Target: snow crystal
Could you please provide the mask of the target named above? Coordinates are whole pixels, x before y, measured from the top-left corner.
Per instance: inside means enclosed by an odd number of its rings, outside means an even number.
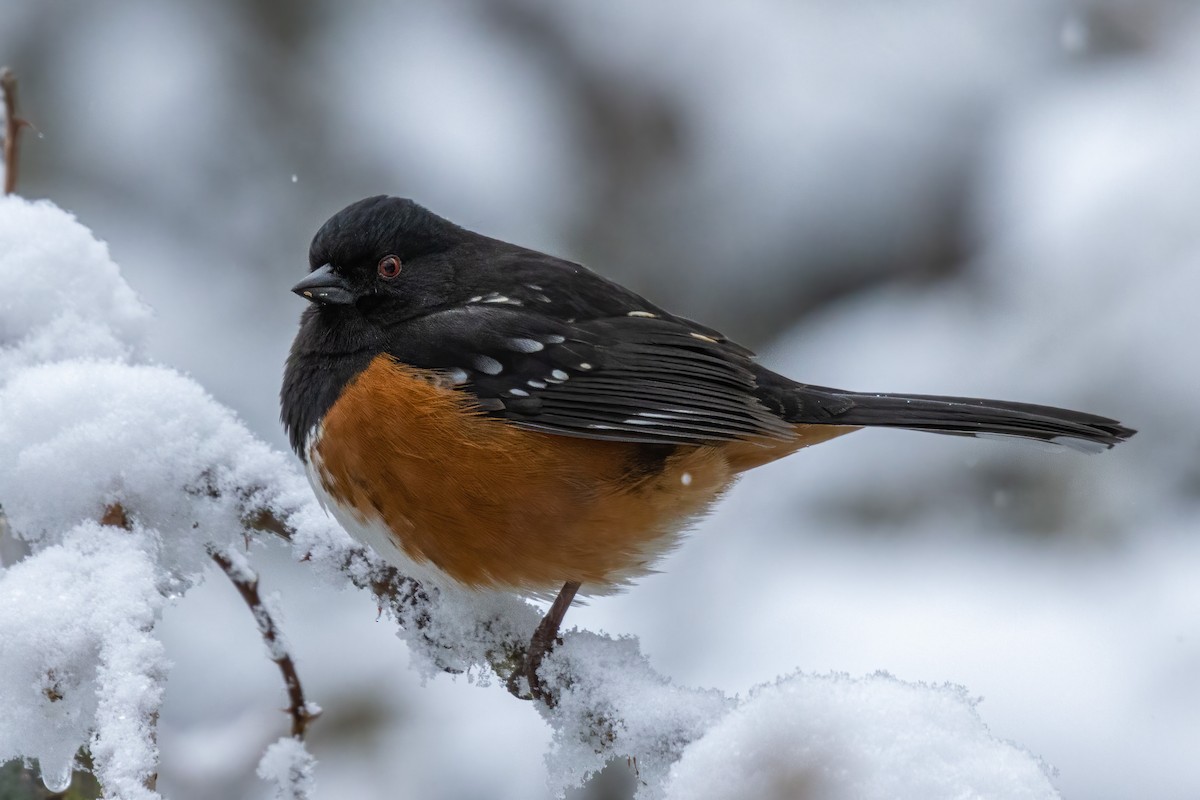
[[[1021,800],[1059,797],[1038,759],[992,736],[979,717],[974,704],[960,687],[916,685],[880,673],[866,678],[794,675],[762,688],[684,752],[682,759],[672,768],[666,798],[684,800],[789,800],[799,796],[823,800],[933,800],[970,797]]]
[[[90,745],[97,774],[109,796],[133,800],[158,796],[144,786],[158,759],[152,731],[166,669],[161,645],[152,634],[163,599],[158,590],[152,554],[156,546],[148,533],[105,527],[91,521],[70,530],[59,545],[48,547],[0,573],[0,676],[0,709],[0,761],[21,757],[36,758],[51,780],[67,771],[79,747]]]
[[[314,786],[313,772],[315,761],[301,740],[291,737],[284,737],[269,745],[257,768],[258,776],[274,785],[276,791],[274,796],[278,800],[304,800],[310,796]]]

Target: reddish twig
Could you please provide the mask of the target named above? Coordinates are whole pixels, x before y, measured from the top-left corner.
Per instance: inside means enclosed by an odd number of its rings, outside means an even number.
[[[20,131],[29,123],[17,116],[17,84],[15,76],[11,69],[6,67],[0,70],[0,91],[5,115],[3,145],[3,161],[5,170],[3,191],[5,195],[13,194],[16,188],[18,156],[18,142]]]
[[[250,609],[272,659],[280,668],[289,700],[288,713],[292,721],[291,736],[303,740],[308,724],[320,713],[312,711],[305,700],[302,687],[295,664],[283,641],[281,634],[258,591],[258,576],[246,565],[227,552],[210,547],[209,552],[211,558],[229,578]]]
[[[557,703],[557,697],[542,685],[538,671],[544,659],[558,641],[558,634],[563,619],[581,585],[576,582],[566,582],[558,595],[538,626],[526,651],[523,668],[514,670],[508,681],[508,692],[519,698],[523,697],[519,690],[518,680],[523,674],[527,681],[531,698],[543,701],[548,707],[554,707]]]

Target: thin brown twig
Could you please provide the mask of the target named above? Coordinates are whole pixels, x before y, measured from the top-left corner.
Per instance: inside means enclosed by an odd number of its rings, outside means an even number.
[[[0,70],[0,91],[5,115],[3,145],[4,180],[3,193],[8,196],[16,191],[18,158],[18,142],[21,129],[30,123],[17,116],[17,85],[15,74],[7,66]]]
[[[507,683],[507,687],[510,693],[519,698],[524,696],[520,692],[518,679],[524,676],[528,684],[530,696],[543,702],[552,709],[557,703],[557,697],[542,684],[538,671],[543,661],[558,640],[558,635],[562,620],[580,587],[578,582],[567,582],[564,586],[543,618],[532,638],[524,659],[524,669],[514,670]]]
[[[308,725],[320,713],[311,711],[305,700],[302,686],[294,661],[285,646],[280,632],[273,618],[263,602],[258,590],[258,576],[241,565],[236,565],[228,552],[209,547],[209,555],[228,577],[250,609],[273,661],[278,665],[283,677],[289,700],[287,711],[291,719],[291,736],[303,740]]]

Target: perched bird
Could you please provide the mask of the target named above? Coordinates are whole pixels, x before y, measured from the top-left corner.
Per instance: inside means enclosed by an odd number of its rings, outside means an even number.
[[[560,592],[530,645],[525,671],[536,696],[537,671],[576,592],[607,593],[645,573],[744,471],[863,427],[889,427],[967,436],[987,433],[1106,450],[1135,432],[1106,417],[1046,406],[971,398],[850,392],[795,382],[756,363],[752,352],[711,329],[678,316],[577,264],[465,230],[406,199],[378,195],[349,205],[322,225],[310,246],[310,273],[292,289],[309,301],[288,359],[281,393],[282,421],[319,497],[347,530],[411,577],[540,595]]]

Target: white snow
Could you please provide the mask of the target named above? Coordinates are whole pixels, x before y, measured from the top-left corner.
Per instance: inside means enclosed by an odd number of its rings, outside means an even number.
[[[275,800],[306,800],[311,796],[315,783],[313,774],[315,765],[315,761],[301,740],[289,736],[281,738],[269,746],[264,753],[257,769],[258,776],[275,786]]]
[[[1028,753],[991,735],[977,713],[976,704],[962,687],[908,684],[882,672],[868,677],[793,675],[758,689],[734,711],[686,749],[671,773],[665,796],[670,800],[793,800],[798,797],[814,800],[956,800],[960,798],[994,798],[998,800],[1046,800],[1059,797],[1039,761]]]
[[[241,551],[235,548],[221,550],[221,554],[230,566],[225,570],[232,580],[246,584],[252,584],[256,582],[258,577],[249,560]]]
[[[566,687],[557,707],[549,714],[554,732],[553,748],[547,758],[553,788],[561,792],[601,769],[611,757],[637,758],[640,779],[650,797],[658,795],[663,777],[684,746],[702,736],[733,704],[718,691],[682,688],[654,671],[639,650],[635,638],[614,639],[578,631],[548,657],[541,674]],[[607,753],[600,750],[607,742]]]
[[[0,708],[0,762],[16,757],[36,758],[47,775],[58,776],[68,771],[79,747],[90,746],[98,776],[111,797],[133,799],[156,797],[142,782],[153,772],[157,754],[152,728],[167,671],[162,648],[152,631],[163,602],[154,557],[157,546],[153,535],[143,530],[128,531],[85,521],[65,533],[61,541],[0,572]]]
[[[164,602],[191,587],[208,562],[206,547],[240,541],[244,518],[264,508],[305,528],[304,544],[318,556],[344,547],[345,537],[313,510],[313,499],[288,459],[257,441],[238,420],[190,379],[169,368],[140,362],[147,311],[123,280],[104,246],[70,216],[47,202],[0,198],[0,397],[0,492],[8,533],[23,539],[31,554],[9,567],[0,567],[0,741],[0,761],[16,757],[38,760],[50,787],[64,784],[78,748],[89,747],[106,796],[128,800],[158,797],[147,785],[158,766],[155,726],[168,666],[155,630]],[[119,505],[126,513],[131,529],[100,526],[108,508]],[[253,574],[248,563],[231,547],[239,574]],[[298,777],[287,784],[300,793],[305,782]]]
[[[122,279],[105,246],[71,216],[47,201],[31,202],[13,196],[0,198],[0,287],[0,381],[19,367],[69,358],[108,358],[124,360],[141,352],[150,312]]]

